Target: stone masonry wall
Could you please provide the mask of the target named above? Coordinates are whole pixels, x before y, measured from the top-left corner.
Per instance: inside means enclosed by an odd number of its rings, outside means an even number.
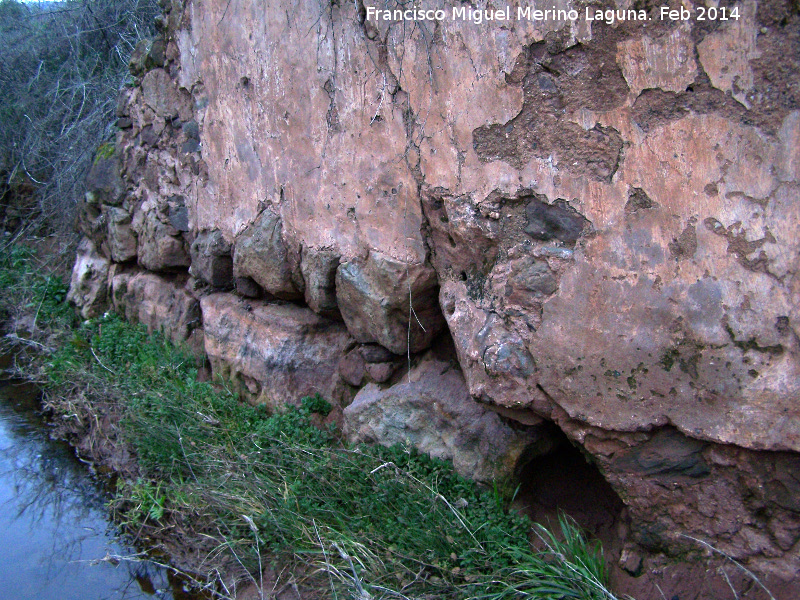
[[[652,3],[553,3],[579,12],[577,21],[471,21],[451,18],[453,9],[474,6],[434,0],[423,7],[447,11],[444,21],[368,20],[368,7],[396,8],[394,3],[257,0],[166,1],[160,38],[138,48],[131,65],[137,81],[120,95],[117,152],[96,162],[79,222],[84,235],[70,296],[88,318],[110,303],[145,323],[140,294],[172,299],[191,320],[160,317],[150,324],[203,348],[216,372],[238,381],[245,396],[277,406],[299,400],[291,395],[321,392],[345,409],[345,425],[353,438],[388,443],[402,438],[392,414],[408,419],[408,442],[448,458],[477,478],[512,477],[521,459],[550,450],[545,427],[553,422],[592,459],[626,505],[633,540],[646,551],[678,555],[693,548],[688,536],[709,540],[732,557],[790,580],[800,574],[800,57],[800,17],[796,3],[778,0],[722,2],[729,20],[691,19],[670,20]],[[630,9],[649,20],[585,20],[587,7]],[[462,405],[427,419],[447,388]],[[430,422],[438,434],[418,433],[419,422]],[[138,280],[137,294],[116,291]],[[156,293],[147,276],[171,289]]]

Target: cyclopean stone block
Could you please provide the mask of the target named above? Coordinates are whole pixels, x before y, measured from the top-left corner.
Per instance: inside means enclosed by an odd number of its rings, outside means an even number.
[[[430,266],[423,264],[408,264],[372,250],[365,261],[350,261],[339,266],[336,276],[337,301],[344,321],[354,338],[363,343],[376,342],[396,354],[404,354],[408,350],[415,352],[425,349],[444,327],[445,323],[438,305],[438,285],[436,275]]]
[[[201,303],[204,327],[205,349],[215,374],[223,376],[241,384],[241,391],[246,392],[253,402],[266,404],[276,409],[286,405],[298,405],[302,397],[319,393],[326,399],[335,403],[348,402],[350,393],[337,374],[338,359],[353,341],[343,324],[326,319],[305,308],[292,305],[242,299],[231,293],[215,293],[202,298]]]

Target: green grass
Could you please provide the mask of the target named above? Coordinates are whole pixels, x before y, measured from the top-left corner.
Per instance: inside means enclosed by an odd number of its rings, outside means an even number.
[[[51,391],[70,390],[73,397],[95,398],[83,403],[85,415],[74,417],[80,403],[65,397],[63,415],[87,422],[115,413],[121,438],[135,456],[137,467],[119,476],[111,510],[131,534],[158,540],[171,535],[184,543],[204,548],[209,566],[221,565],[256,583],[269,562],[304,575],[306,584],[316,588],[321,598],[461,598],[614,599],[605,586],[607,574],[600,547],[587,541],[572,522],[563,518],[558,536],[514,513],[505,512],[496,490],[483,489],[456,474],[451,465],[402,447],[348,447],[334,428],[322,424],[331,406],[321,397],[303,398],[301,406],[277,415],[243,403],[223,385],[199,382],[194,359],[159,336],[153,336],[113,314],[72,327],[75,318],[63,302],[66,287],[58,281],[29,272],[32,263],[24,251],[18,251],[0,263],[0,283],[18,290],[29,285],[28,302],[38,304],[36,312],[61,328],[60,348],[47,356],[43,367]],[[99,407],[111,404],[115,410],[102,412]]]
[[[20,243],[0,248],[0,329],[2,333],[0,340],[0,353],[6,354],[16,346],[20,365],[27,363],[29,352],[50,351],[55,337],[67,331],[77,323],[77,315],[65,302],[68,287],[60,278],[48,272],[47,265],[40,264],[34,251]]]
[[[55,386],[86,375],[108,380],[124,407],[123,430],[141,465],[141,477],[120,483],[113,506],[120,519],[134,529],[166,527],[173,521],[191,519],[194,529],[214,541],[214,554],[230,556],[255,579],[270,556],[289,556],[320,569],[332,595],[348,598],[349,591],[362,589],[373,597],[492,598],[613,598],[605,589],[606,569],[599,549],[585,540],[573,523],[563,519],[559,537],[537,526],[533,528],[543,552],[533,552],[529,543],[530,523],[523,517],[504,511],[493,490],[484,490],[456,474],[450,465],[402,447],[346,447],[335,430],[321,424],[331,406],[320,397],[304,398],[300,408],[271,416],[262,408],[245,405],[223,387],[197,382],[194,360],[163,340],[112,315],[81,325],[71,343],[51,359],[49,374]]]

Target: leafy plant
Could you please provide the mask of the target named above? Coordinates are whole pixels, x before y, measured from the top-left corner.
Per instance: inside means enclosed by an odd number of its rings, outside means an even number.
[[[506,496],[499,488],[483,489],[456,474],[451,465],[404,447],[347,447],[335,429],[322,425],[332,406],[318,395],[301,399],[300,406],[276,414],[243,403],[221,383],[198,382],[195,359],[163,338],[111,314],[74,326],[75,320],[57,321],[62,311],[72,314],[63,300],[65,285],[39,270],[30,251],[15,247],[0,260],[0,283],[26,298],[27,311],[52,316],[66,342],[46,357],[45,372],[52,389],[75,391],[49,403],[67,419],[93,424],[101,413],[114,419],[121,436],[138,463],[119,477],[112,509],[121,523],[135,533],[182,531],[180,543],[207,549],[210,565],[235,564],[256,581],[266,563],[277,560],[306,572],[324,574],[309,584],[330,588],[335,598],[352,592],[361,597],[516,598],[601,600],[614,598],[605,586],[607,575],[600,548],[586,540],[572,521],[562,520],[560,536],[533,525],[541,549],[535,552],[528,541],[532,526],[524,517],[504,511]]]

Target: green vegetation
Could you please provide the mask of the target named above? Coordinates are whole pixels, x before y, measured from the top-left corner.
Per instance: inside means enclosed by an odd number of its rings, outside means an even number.
[[[502,510],[493,494],[458,476],[449,464],[431,459],[408,448],[346,447],[332,428],[321,424],[330,407],[321,397],[304,398],[300,407],[270,416],[263,408],[244,405],[230,392],[197,381],[194,361],[161,339],[112,315],[80,326],[73,343],[53,357],[49,373],[55,386],[88,375],[108,380],[124,404],[123,429],[143,472],[137,480],[120,482],[113,506],[122,521],[135,529],[164,527],[191,514],[194,529],[214,541],[215,552],[228,553],[255,578],[268,556],[291,555],[328,573],[335,592],[346,598],[346,589],[362,589],[373,595],[430,596],[440,598],[500,598],[505,596],[539,598],[610,598],[603,584],[607,573],[597,548],[588,545],[576,528],[564,519],[561,540],[539,527],[535,529],[544,552],[532,553],[527,536],[531,526],[524,518]]]
[[[48,350],[46,343],[53,332],[67,330],[77,322],[75,311],[65,302],[68,287],[59,277],[51,273],[40,264],[34,251],[24,245],[12,245],[0,253],[0,323],[5,325],[4,337],[0,343],[0,352],[5,353],[9,345],[23,343]],[[31,335],[31,331],[37,331],[40,335]]]
[[[120,434],[137,463],[119,476],[111,509],[131,534],[156,540],[177,535],[182,543],[204,549],[208,565],[256,582],[270,563],[289,573],[301,573],[304,585],[316,587],[320,595],[335,598],[538,598],[613,599],[605,587],[606,570],[599,548],[587,542],[572,522],[563,519],[559,536],[533,525],[535,552],[528,540],[532,525],[523,517],[504,511],[496,492],[483,489],[457,475],[450,465],[402,447],[347,447],[333,426],[324,423],[331,406],[321,397],[303,398],[299,406],[277,415],[243,403],[222,385],[198,381],[195,360],[159,336],[153,336],[113,314],[70,328],[63,285],[26,271],[32,265],[26,250],[15,250],[0,265],[0,281],[18,289],[22,282],[39,290],[40,314],[62,324],[61,348],[49,354],[43,367],[50,389],[74,392],[61,403],[62,418],[97,422],[109,413],[92,406],[77,409],[75,398],[89,393],[116,406]],[[234,595],[221,587],[217,594]]]

